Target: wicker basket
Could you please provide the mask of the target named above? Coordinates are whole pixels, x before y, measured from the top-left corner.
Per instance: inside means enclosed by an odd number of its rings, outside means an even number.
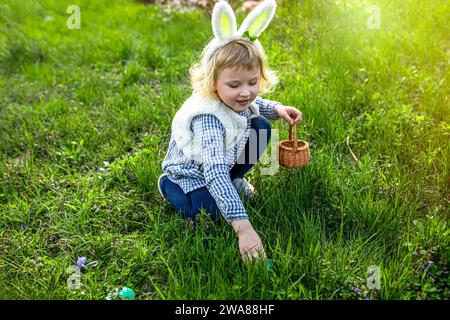
[[[284,140],[279,143],[279,164],[287,168],[300,168],[306,166],[309,160],[310,156],[309,144],[305,141],[297,140],[296,125],[290,125],[289,132],[289,140]],[[294,138],[292,140],[292,128],[294,132],[293,136]]]

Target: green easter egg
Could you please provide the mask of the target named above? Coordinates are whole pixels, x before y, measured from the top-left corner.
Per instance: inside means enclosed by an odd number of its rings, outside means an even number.
[[[119,298],[125,300],[133,300],[135,298],[135,294],[133,290],[127,287],[123,287],[119,292]]]

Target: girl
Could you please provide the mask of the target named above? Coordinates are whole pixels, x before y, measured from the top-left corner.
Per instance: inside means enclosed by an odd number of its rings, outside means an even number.
[[[270,22],[275,12],[276,4],[274,0],[265,0],[252,11],[237,31],[235,15],[231,7],[224,1],[219,1],[213,9],[212,24],[215,37],[204,49],[199,63],[192,66],[190,70],[193,93],[176,113],[172,122],[172,134],[168,152],[162,164],[163,173],[158,180],[159,191],[184,218],[195,218],[203,208],[213,219],[221,214],[237,233],[240,252],[244,260],[265,256],[264,249],[259,236],[252,227],[239,194],[250,197],[255,193],[254,188],[244,177],[266,149],[271,133],[269,120],[283,118],[291,124],[301,121],[302,113],[294,107],[284,106],[280,103],[263,99],[259,95],[271,90],[277,81],[275,73],[268,68],[264,51],[257,38]]]

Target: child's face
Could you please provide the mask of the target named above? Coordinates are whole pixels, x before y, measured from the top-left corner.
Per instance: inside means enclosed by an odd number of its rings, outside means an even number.
[[[232,109],[238,113],[247,109],[252,101],[257,97],[259,91],[260,79],[260,73],[259,69],[251,70],[247,70],[243,68],[227,68],[219,72],[216,82],[215,89],[221,100]]]

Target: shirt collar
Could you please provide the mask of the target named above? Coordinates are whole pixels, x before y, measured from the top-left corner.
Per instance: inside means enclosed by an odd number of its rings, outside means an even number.
[[[243,116],[247,118],[249,118],[250,117],[252,113],[250,109],[251,108],[247,108],[246,110],[239,112],[234,112],[237,114],[241,116]]]

